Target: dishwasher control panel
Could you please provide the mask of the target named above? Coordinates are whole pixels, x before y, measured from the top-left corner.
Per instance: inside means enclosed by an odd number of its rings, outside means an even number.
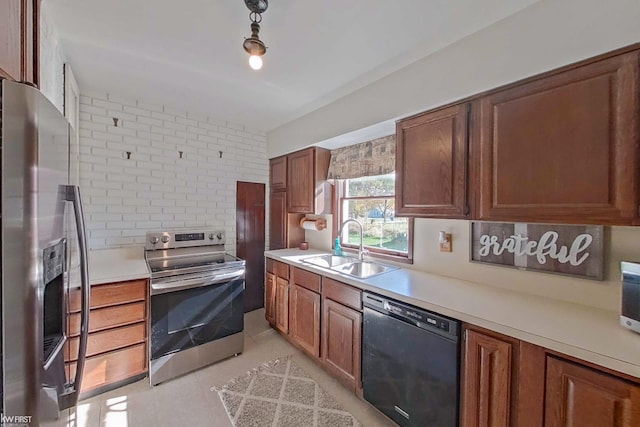
[[[383,313],[389,314],[410,322],[423,329],[437,330],[452,335],[458,336],[458,326],[459,322],[441,315],[384,297],[378,295],[365,292],[363,296],[364,307],[368,307]]]

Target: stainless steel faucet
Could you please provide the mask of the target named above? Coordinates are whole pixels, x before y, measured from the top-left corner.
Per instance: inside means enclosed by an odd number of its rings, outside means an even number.
[[[338,236],[341,236],[344,228],[346,224],[352,222],[358,225],[360,230],[360,240],[359,251],[358,256],[359,260],[364,260],[364,256],[368,251],[364,249],[363,242],[363,225],[357,220],[353,218],[349,218],[343,222],[338,232]]]

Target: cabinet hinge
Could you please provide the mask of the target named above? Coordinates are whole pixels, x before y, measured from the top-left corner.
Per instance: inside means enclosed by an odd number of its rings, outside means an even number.
[[[640,216],[640,205],[638,205],[638,216]]]

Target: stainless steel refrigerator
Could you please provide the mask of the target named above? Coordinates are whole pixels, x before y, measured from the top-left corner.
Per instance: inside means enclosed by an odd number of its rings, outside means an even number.
[[[61,113],[36,89],[24,84],[1,80],[1,116],[1,236],[2,398],[2,421],[36,426],[56,418],[76,405],[81,384],[87,345],[89,298],[87,251],[83,214],[79,188],[69,183],[70,143],[70,126]],[[68,378],[72,369],[65,369],[65,356],[67,336],[67,308],[70,285],[81,287],[82,313],[78,355],[66,355],[76,368],[74,378]],[[79,257],[79,269],[72,269],[71,258]]]

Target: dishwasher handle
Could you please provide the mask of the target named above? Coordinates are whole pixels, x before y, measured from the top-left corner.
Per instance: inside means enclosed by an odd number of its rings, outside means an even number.
[[[369,308],[402,321],[412,324],[424,330],[431,331],[455,341],[459,340],[460,321],[416,307],[374,294],[363,292],[363,305]]]

